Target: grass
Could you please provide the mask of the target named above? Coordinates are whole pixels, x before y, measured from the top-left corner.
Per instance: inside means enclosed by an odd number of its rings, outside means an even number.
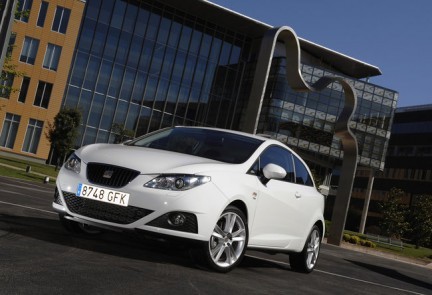
[[[416,250],[415,246],[410,244],[404,243],[403,245],[403,249],[401,249],[397,247],[390,246],[377,244],[377,249],[381,251],[399,255],[406,257],[424,260],[425,262],[432,263],[432,249],[421,247],[417,248]]]
[[[403,250],[400,247],[382,244],[372,241],[378,246],[374,249],[376,250],[389,253],[396,255],[422,260],[428,263],[432,263],[432,249],[428,248],[420,247],[417,250],[413,244],[403,243]],[[359,236],[360,238],[367,239],[366,236],[356,232],[349,231],[345,231],[346,234]]]
[[[31,171],[52,177],[57,177],[59,171],[55,171],[55,167],[43,164],[33,162],[28,160],[10,157],[0,156],[0,163],[20,168],[26,170],[27,166],[31,166]],[[8,168],[8,167],[1,166],[0,175],[20,178],[24,179],[29,180],[36,177],[38,181],[36,175],[24,172],[20,174],[20,171]],[[43,180],[43,177],[39,178]]]
[[[8,168],[9,167],[0,166],[0,175],[3,176],[31,181],[36,182],[42,183],[44,181],[44,177],[39,175],[28,173],[24,171],[12,169]],[[55,182],[51,179],[50,180],[50,184],[51,183]]]

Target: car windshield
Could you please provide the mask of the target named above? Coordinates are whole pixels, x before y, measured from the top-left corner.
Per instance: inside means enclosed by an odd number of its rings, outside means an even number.
[[[138,138],[126,145],[145,147],[171,151],[203,157],[228,163],[239,164],[245,162],[253,153],[263,141],[259,139],[232,133],[216,130],[181,127],[166,129]]]

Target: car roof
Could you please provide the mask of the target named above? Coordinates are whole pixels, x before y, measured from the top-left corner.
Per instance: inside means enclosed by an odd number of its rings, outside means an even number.
[[[267,136],[263,134],[259,134],[255,135],[253,134],[240,131],[212,127],[192,126],[174,126],[174,128],[185,128],[196,129],[211,130],[225,132],[239,135],[252,138],[258,139],[263,141],[280,142]]]

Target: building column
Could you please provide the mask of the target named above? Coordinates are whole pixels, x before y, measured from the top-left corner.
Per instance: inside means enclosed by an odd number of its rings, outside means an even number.
[[[365,198],[362,214],[359,232],[364,235],[364,231],[367,217],[370,200],[373,187],[375,171],[373,169],[369,169],[369,176],[367,188]]]

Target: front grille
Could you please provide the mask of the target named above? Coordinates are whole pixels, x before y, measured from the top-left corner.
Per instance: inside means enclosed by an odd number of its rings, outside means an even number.
[[[88,180],[94,184],[98,184],[115,188],[119,188],[125,186],[138,176],[140,172],[135,170],[130,169],[112,165],[97,163],[87,163],[87,176]]]
[[[55,188],[54,199],[54,203],[61,205],[63,205],[63,204],[60,197],[57,187]]]
[[[144,217],[153,212],[152,210],[145,209],[132,206],[125,207],[88,199],[82,197],[78,197],[73,193],[62,191],[63,196],[66,202],[68,208],[71,212],[96,219],[121,224],[130,224]]]

